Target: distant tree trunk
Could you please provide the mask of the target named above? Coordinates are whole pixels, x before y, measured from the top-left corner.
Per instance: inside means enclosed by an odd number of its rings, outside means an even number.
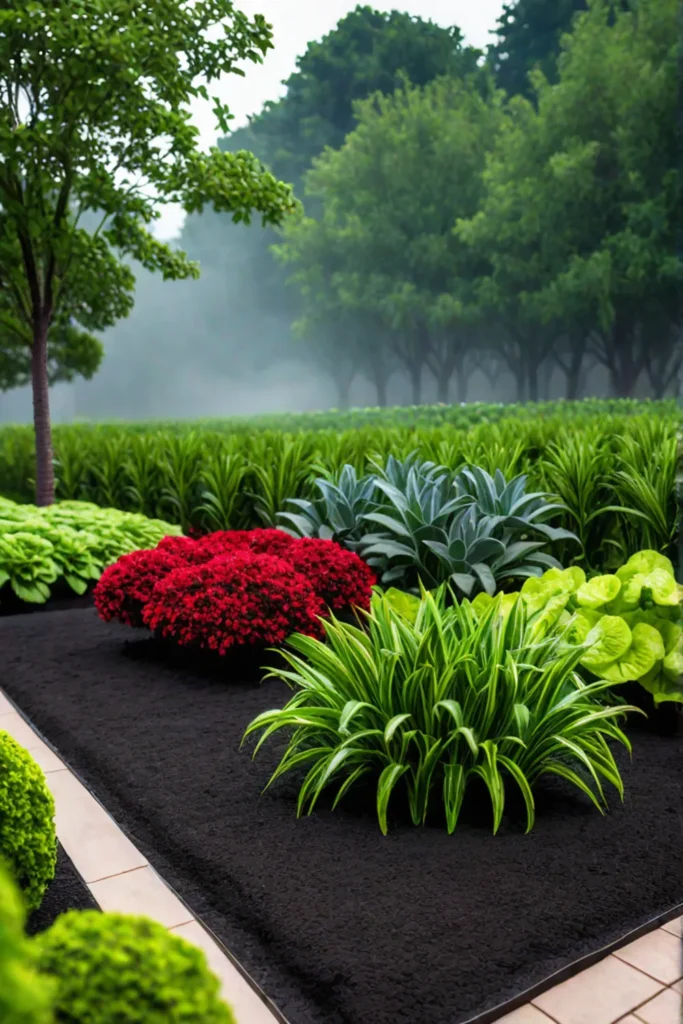
[[[555,364],[551,359],[546,359],[541,367],[541,381],[540,392],[542,401],[549,401],[550,397],[552,380],[554,374]]]
[[[463,367],[457,371],[456,382],[456,400],[458,403],[463,404],[467,402],[469,379],[468,374],[464,372],[464,367]]]
[[[516,402],[522,403],[526,400],[528,379],[523,369],[518,367],[513,369],[513,373],[516,384]]]
[[[383,360],[372,360],[367,369],[367,374],[377,393],[377,405],[380,407],[386,407],[387,403],[387,395],[388,385],[391,375],[386,366]]]
[[[437,402],[444,404],[448,404],[449,394],[449,389],[450,381],[446,374],[436,374],[437,386]]]
[[[422,365],[415,363],[409,367],[409,375],[411,386],[412,405],[416,406],[421,404],[422,396]]]
[[[584,348],[572,348],[570,361],[568,366],[565,370],[566,376],[566,387],[565,396],[567,400],[574,401],[580,397],[581,391],[581,387],[584,365]]]
[[[350,402],[350,392],[353,381],[355,377],[355,369],[340,367],[336,367],[333,376],[337,392],[337,407],[344,410],[349,408]]]

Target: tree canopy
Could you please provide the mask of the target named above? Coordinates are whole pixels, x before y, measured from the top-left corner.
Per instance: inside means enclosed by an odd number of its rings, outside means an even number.
[[[249,152],[200,152],[187,105],[196,95],[209,99],[208,85],[224,73],[244,74],[238,65],[245,60],[259,61],[272,45],[270,28],[260,14],[250,19],[226,0],[104,0],[37,0],[0,10],[0,89],[4,97],[0,115],[0,290],[3,295],[2,336],[22,340],[30,351],[37,453],[36,480],[38,503],[50,503],[54,490],[48,396],[48,352],[51,327],[69,322],[88,330],[101,330],[129,312],[134,278],[120,257],[125,254],[169,280],[197,276],[198,268],[184,254],[158,241],[149,230],[164,203],[180,203],[187,212],[200,212],[207,205],[230,214],[235,221],[248,221],[254,209],[266,224],[276,224],[296,208],[292,193]],[[101,222],[93,232],[80,227],[80,217],[87,211],[97,212]],[[213,108],[221,130],[228,130],[229,110],[216,99]]]

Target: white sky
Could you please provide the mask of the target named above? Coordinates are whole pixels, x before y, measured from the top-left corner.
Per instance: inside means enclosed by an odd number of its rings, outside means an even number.
[[[320,38],[332,30],[341,18],[356,7],[358,0],[237,0],[236,6],[247,14],[262,13],[274,29],[274,49],[269,52],[262,65],[247,64],[245,78],[233,75],[225,76],[222,82],[214,83],[211,91],[229,105],[235,119],[231,124],[234,129],[242,126],[250,115],[258,112],[266,101],[278,98],[284,91],[281,84],[295,69],[295,60],[304,52],[309,41]],[[503,0],[397,0],[390,3],[368,0],[375,9],[386,10],[398,9],[436,22],[445,26],[457,25],[463,32],[466,43],[483,49],[493,38],[488,34],[494,27],[503,7]],[[201,132],[201,146],[207,148],[215,143],[218,135],[210,104],[198,100],[192,107],[195,121]],[[155,228],[155,234],[166,241],[175,237],[182,226],[184,215],[182,209],[167,206]]]

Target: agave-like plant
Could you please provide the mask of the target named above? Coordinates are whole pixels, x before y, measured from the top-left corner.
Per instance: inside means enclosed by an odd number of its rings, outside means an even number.
[[[336,480],[319,477],[314,482],[320,496],[312,501],[304,499],[290,499],[287,503],[292,511],[279,512],[276,517],[279,527],[293,536],[317,537],[336,541],[353,551],[358,551],[363,535],[367,532],[364,519],[365,514],[376,507],[377,484],[374,475],[367,475],[359,478],[354,467],[346,463]]]
[[[606,706],[600,698],[610,684],[602,680],[586,685],[576,670],[586,645],[571,645],[559,631],[540,640],[527,624],[523,602],[517,600],[505,622],[499,612],[500,596],[479,619],[468,602],[447,604],[444,586],[434,595],[423,592],[413,622],[378,591],[374,594],[365,629],[330,618],[325,624],[326,642],[298,635],[289,640],[293,651],[283,653],[290,668],[269,673],[285,679],[296,691],[286,706],[261,713],[248,727],[244,737],[261,732],[254,757],[266,739],[281,729],[292,731],[287,748],[267,786],[291,769],[308,768],[299,791],[297,814],[311,813],[324,789],[337,786],[333,807],[365,775],[376,781],[376,806],[380,830],[386,835],[389,799],[399,783],[405,785],[413,824],[424,824],[432,796],[440,792],[448,833],[455,831],[468,785],[475,779],[483,780],[491,799],[494,833],[499,830],[505,807],[507,785],[516,786],[524,800],[527,832],[535,821],[534,786],[543,775],[559,776],[583,792],[601,813],[606,805],[604,782],[611,784],[623,799],[623,784],[609,743],[617,741],[630,750],[629,741],[617,724],[617,717],[635,708]]]
[[[451,481],[447,475],[421,474],[417,466],[411,466],[406,475],[404,488],[400,488],[385,479],[377,479],[376,485],[384,500],[378,508],[365,514],[364,522],[376,529],[362,537],[359,549],[362,556],[380,573],[383,585],[399,580],[406,582],[405,576],[414,586],[421,578],[425,586],[434,586],[445,579],[443,574],[438,578],[438,559],[432,556],[428,542],[444,543],[448,541],[449,530],[456,512],[463,507],[463,500],[453,495]]]
[[[547,520],[557,515],[568,511],[567,506],[555,500],[552,494],[544,492],[526,493],[527,475],[519,474],[508,483],[503,473],[498,468],[493,476],[478,466],[466,466],[457,476],[454,483],[455,492],[460,499],[476,506],[479,512],[493,519],[496,524],[516,533],[535,533],[551,541],[568,540],[578,541],[577,535],[565,529],[549,526]]]
[[[480,591],[493,595],[497,587],[509,579],[539,576],[549,567],[561,568],[559,562],[545,550],[548,540],[577,539],[569,531],[552,528],[542,521],[562,507],[548,501],[545,494],[525,494],[526,477],[520,476],[507,485],[501,472],[494,478],[476,467],[462,471],[453,486],[447,474],[434,474],[421,478],[416,468],[410,469],[404,491],[380,479],[377,484],[385,499],[380,508],[365,515],[365,520],[381,528],[363,537],[359,551],[379,573],[383,584],[400,583],[415,593],[421,584],[431,589],[447,581],[468,598]]]

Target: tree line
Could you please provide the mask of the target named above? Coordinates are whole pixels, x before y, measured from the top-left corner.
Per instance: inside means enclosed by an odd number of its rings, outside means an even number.
[[[447,401],[453,379],[458,400],[466,401],[469,376],[478,368],[493,380],[504,370],[514,375],[519,400],[537,400],[542,394],[544,376],[561,369],[568,400],[583,394],[593,368],[604,367],[614,396],[631,396],[641,381],[655,398],[679,393],[683,368],[683,279],[680,104],[681,20],[678,0],[643,0],[625,9],[606,0],[591,0],[588,9],[575,15],[571,33],[564,35],[554,77],[537,68],[528,75],[529,95],[508,96],[486,64],[443,75],[422,86],[406,77],[390,95],[377,93],[354,104],[355,126],[338,148],[327,147],[303,176],[304,213],[287,220],[272,252],[286,269],[299,304],[295,327],[312,359],[324,365],[336,381],[342,405],[357,373],[372,381],[383,405],[389,376],[399,367],[411,380],[413,402],[419,402],[424,371],[436,377],[441,401]]]

